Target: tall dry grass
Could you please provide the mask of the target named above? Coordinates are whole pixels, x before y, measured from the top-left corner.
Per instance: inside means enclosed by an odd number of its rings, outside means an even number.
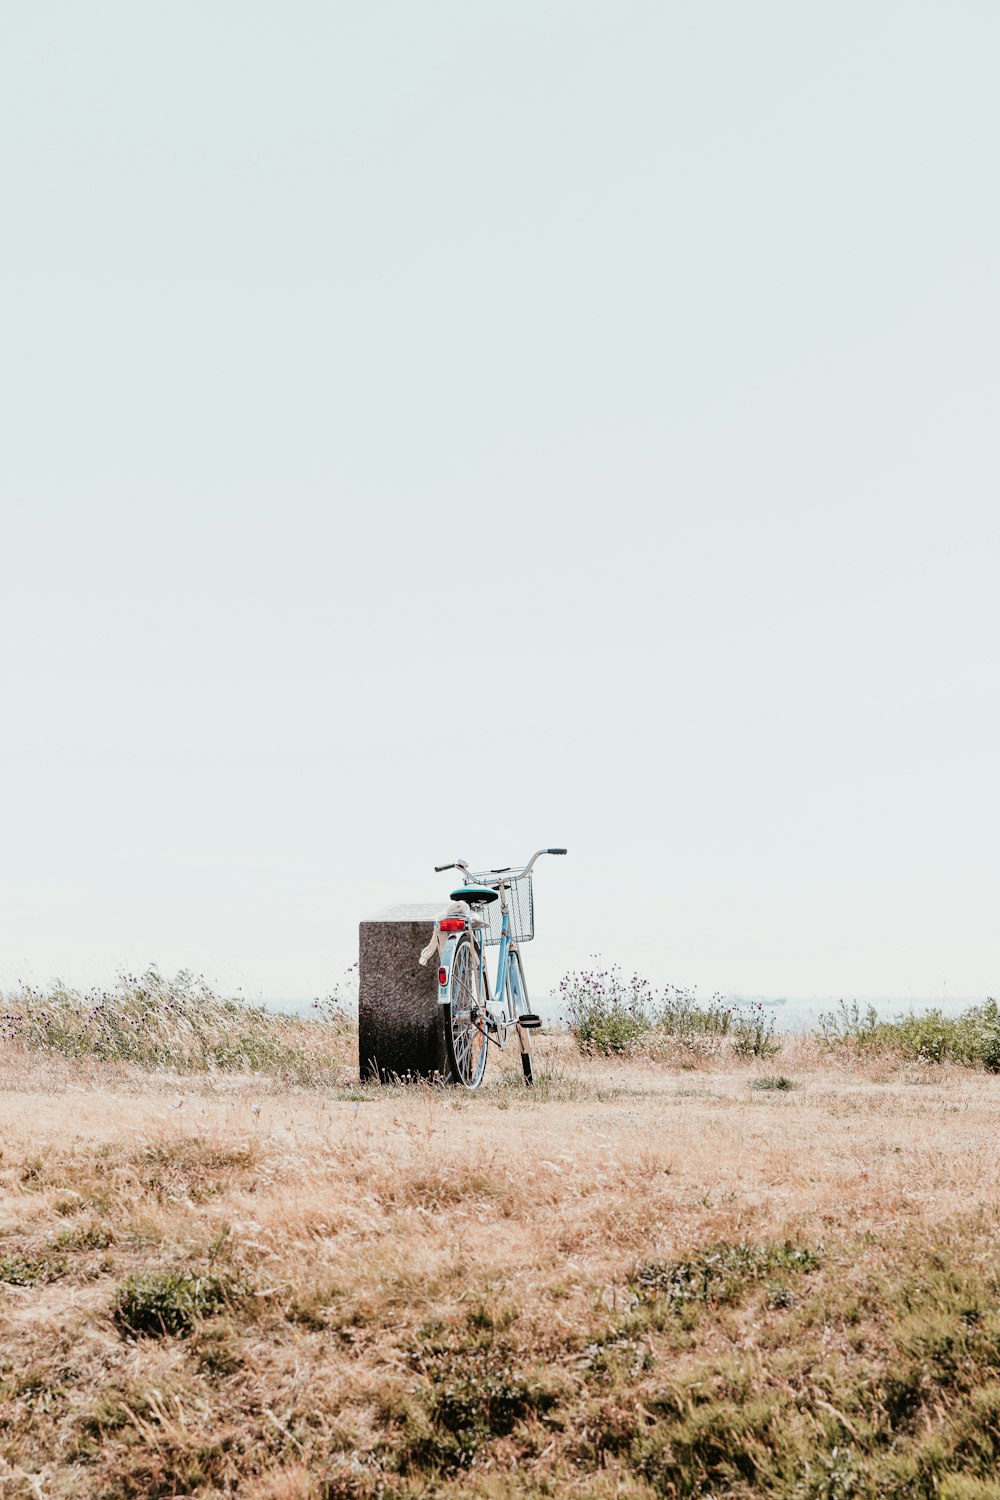
[[[1000,1282],[995,1241],[1000,1178],[995,1142],[1000,1082],[980,1072],[828,1055],[810,1038],[787,1039],[778,1058],[584,1059],[566,1038],[541,1038],[537,1090],[497,1069],[476,1097],[433,1086],[377,1089],[349,1082],[350,1038],[335,1089],[244,1071],[151,1072],[135,1063],[57,1056],[10,1041],[0,1051],[0,1494],[7,1496],[202,1496],[295,1497],[465,1495],[710,1496],[993,1495],[1000,1444]],[[795,1088],[750,1087],[782,1076]]]
[[[140,976],[120,974],[112,989],[75,990],[60,983],[45,991],[25,987],[0,999],[0,1039],[26,1051],[78,1062],[132,1064],[148,1073],[246,1073],[268,1077],[282,1084],[336,1085],[345,1075],[344,1061],[351,1058],[347,1076],[352,1076],[354,1027],[349,1012],[336,996],[314,1001],[308,1018],[284,1015],[217,995],[203,979],[184,969],[170,979],[152,965]]]

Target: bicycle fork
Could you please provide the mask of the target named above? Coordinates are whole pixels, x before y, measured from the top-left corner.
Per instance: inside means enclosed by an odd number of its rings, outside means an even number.
[[[529,1011],[527,996],[524,992],[522,971],[519,959],[515,964],[508,963],[507,978],[512,1010],[515,1021],[516,1032],[520,1050],[523,1074],[527,1085],[533,1085],[533,1072],[528,1029],[522,1024],[521,1015]]]

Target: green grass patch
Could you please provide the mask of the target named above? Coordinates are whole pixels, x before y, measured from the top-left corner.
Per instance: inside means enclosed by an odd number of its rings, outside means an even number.
[[[119,1288],[114,1314],[125,1336],[185,1334],[148,1389],[110,1366],[101,1385],[80,1386],[89,1369],[70,1342],[21,1363],[0,1354],[0,1387],[7,1437],[27,1469],[29,1452],[59,1452],[80,1492],[128,1496],[253,1492],[261,1474],[300,1468],[322,1477],[324,1495],[410,1500],[418,1494],[456,1500],[580,1493],[594,1500],[942,1500],[1000,1500],[1000,1264],[995,1215],[985,1212],[931,1227],[910,1220],[820,1247],[794,1238],[716,1240],[677,1258],[626,1263],[612,1307],[604,1284],[588,1287],[571,1309],[563,1296],[558,1321],[524,1297],[519,1275],[467,1270],[427,1290],[427,1321],[418,1332],[378,1306],[355,1344],[337,1318],[297,1316],[268,1302],[249,1316],[244,1287],[219,1275],[160,1267],[132,1277]],[[268,1363],[260,1357],[261,1317],[279,1355],[278,1376],[302,1363],[301,1393],[266,1384]],[[340,1386],[361,1352],[365,1374],[347,1411],[323,1399],[323,1381]],[[342,1297],[332,1281],[322,1289],[331,1309]]]
[[[108,1249],[114,1242],[114,1232],[107,1226],[97,1222],[74,1229],[61,1231],[54,1237],[53,1248],[81,1252]]]
[[[673,1264],[640,1264],[629,1281],[639,1305],[620,1320],[601,1357],[588,1360],[588,1378],[599,1381],[604,1394],[582,1453],[596,1469],[612,1460],[645,1482],[654,1496],[831,1500],[986,1500],[1000,1489],[1000,1270],[991,1223],[972,1219],[930,1235],[840,1247],[837,1257],[792,1244],[716,1244]],[[737,1337],[745,1316],[734,1312],[759,1287],[764,1299],[754,1310],[755,1338]],[[698,1310],[697,1343],[690,1318]],[[673,1373],[683,1350],[682,1376]]]
[[[0,1258],[0,1283],[16,1286],[27,1286],[53,1282],[62,1278],[68,1273],[69,1267],[65,1257],[52,1254],[49,1250],[33,1254],[17,1254]]]
[[[749,1081],[748,1086],[751,1090],[763,1091],[786,1092],[794,1091],[800,1086],[792,1079],[784,1075],[770,1075],[753,1078]]]
[[[718,1242],[710,1245],[688,1258],[667,1263],[657,1261],[639,1262],[629,1278],[629,1286],[640,1303],[662,1303],[673,1309],[695,1303],[720,1305],[736,1300],[750,1284],[781,1274],[799,1274],[815,1270],[820,1264],[820,1253],[806,1246],[786,1243],[759,1246],[747,1243]]]
[[[230,1278],[210,1272],[196,1273],[187,1271],[154,1270],[128,1277],[120,1286],[111,1311],[119,1330],[127,1336],[186,1335],[207,1318],[223,1310],[239,1299],[240,1290]]]
[[[550,1410],[557,1400],[552,1388],[525,1369],[522,1354],[474,1318],[465,1330],[442,1330],[438,1324],[428,1328],[410,1352],[410,1362],[420,1381],[403,1392],[391,1392],[384,1414],[396,1429],[395,1439],[384,1452],[386,1466],[406,1476],[429,1472],[440,1475],[454,1475],[475,1465],[483,1449],[493,1441],[510,1435],[519,1423]]]

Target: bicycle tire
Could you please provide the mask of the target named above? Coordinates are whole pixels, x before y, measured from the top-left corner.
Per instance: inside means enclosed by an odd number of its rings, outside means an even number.
[[[488,1046],[485,1012],[479,1001],[477,980],[478,960],[470,937],[466,934],[459,941],[453,954],[449,979],[449,1001],[442,1006],[445,1037],[451,1080],[472,1091],[479,1086],[485,1071]]]
[[[516,1009],[514,1002],[515,985],[511,977],[510,971],[516,968],[517,980],[516,987],[521,1006],[520,1014],[527,1014],[530,1010],[527,988],[519,952],[513,948],[509,956],[508,989],[512,1010]],[[532,1061],[528,1039],[525,1032],[518,1028],[518,1039],[521,1052],[522,1068],[526,1085],[531,1086],[534,1082]]]

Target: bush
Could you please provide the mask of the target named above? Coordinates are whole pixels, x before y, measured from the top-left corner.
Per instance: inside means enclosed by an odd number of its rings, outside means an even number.
[[[954,1062],[970,1066],[979,1066],[991,1072],[1000,1072],[1000,1005],[989,997],[983,1004],[971,1007],[958,1016],[949,1017],[936,1007],[921,1013],[913,1012],[890,1021],[880,1021],[874,1007],[869,1005],[862,1011],[857,1002],[840,1002],[838,1010],[819,1017],[820,1037],[829,1048],[865,1053],[895,1055],[905,1059],[926,1063]]]
[[[733,1018],[733,1051],[742,1058],[771,1056],[780,1050],[780,1043],[774,1041],[775,1022],[773,1016],[767,1014],[762,1002],[748,1002],[745,1009],[734,1007]]]
[[[774,1021],[757,1001],[745,1006],[729,1003],[718,993],[709,1002],[700,1001],[693,991],[670,986],[657,996],[646,979],[634,974],[627,982],[617,966],[567,974],[559,984],[564,1018],[582,1051],[606,1055],[645,1052],[655,1055],[665,1047],[696,1053],[714,1052],[727,1042],[739,1057],[766,1056],[778,1051],[779,1044],[773,1040]]]
[[[851,1046],[860,1049],[875,1048],[881,1024],[874,1006],[870,1004],[862,1011],[857,1001],[853,1000],[849,1004],[841,999],[836,1011],[821,1014],[817,1024],[820,1039],[830,1047]]]
[[[560,983],[559,992],[566,1020],[582,1051],[608,1055],[627,1052],[653,1025],[653,999],[648,981],[637,975],[625,982],[618,965],[609,968],[567,974]]]
[[[726,1003],[721,995],[715,994],[709,1002],[701,1002],[692,990],[668,986],[656,1004],[654,1012],[656,1028],[664,1035],[683,1046],[696,1050],[704,1050],[705,1040],[720,1040],[730,1034],[733,1024],[734,1008]]]

